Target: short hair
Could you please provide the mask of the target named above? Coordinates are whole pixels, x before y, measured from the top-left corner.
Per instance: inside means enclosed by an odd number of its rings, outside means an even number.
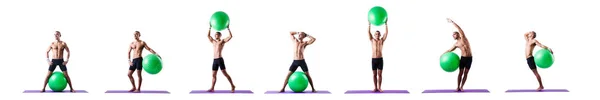
[[[380,31],[375,31],[378,33],[380,33]]]
[[[455,34],[459,34],[460,33],[456,31],[452,32]]]
[[[216,32],[215,35],[221,35],[221,32]]]
[[[537,34],[535,31],[532,31],[533,36],[531,37],[536,38]]]
[[[61,36],[61,32],[59,31],[55,31],[55,34]]]

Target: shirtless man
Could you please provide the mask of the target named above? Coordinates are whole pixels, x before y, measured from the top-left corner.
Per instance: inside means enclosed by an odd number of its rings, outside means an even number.
[[[373,37],[373,35],[371,32],[371,25],[369,22],[369,27],[368,31],[369,35],[369,38],[372,44],[372,63],[373,79],[375,86],[374,92],[383,92],[382,88],[381,90],[382,76],[383,60],[382,55],[382,51],[383,45],[387,37],[388,32],[387,21],[386,21],[385,25],[386,29],[385,33],[382,38],[379,30],[375,32],[375,37]]]
[[[280,92],[284,92],[285,90],[285,88],[288,83],[289,77],[296,71],[298,67],[300,67],[307,77],[312,89],[312,92],[316,92],[316,91],[313,84],[312,79],[309,73],[308,68],[303,55],[305,50],[306,46],[313,44],[315,41],[317,39],[309,35],[304,32],[290,32],[291,39],[293,40],[295,44],[294,55],[294,60],[289,69],[289,72],[286,77],[283,87],[280,91]],[[304,41],[304,37],[305,39],[307,37],[311,39],[308,41]],[[295,36],[293,36],[297,34],[299,35],[297,39]]]
[[[213,45],[214,51],[214,58],[212,66],[212,85],[208,92],[214,92],[214,88],[216,83],[217,77],[217,72],[220,67],[221,71],[228,80],[230,83],[232,89],[231,90],[232,94],[235,90],[235,87],[229,74],[227,73],[225,64],[221,54],[224,46],[232,37],[232,34],[229,28],[229,26],[227,26],[227,28],[229,32],[229,37],[222,39],[221,38],[222,34],[220,32],[216,32],[215,34],[215,38],[211,37],[211,33],[212,25],[211,25],[208,32],[208,38]]]
[[[535,39],[537,35],[536,32],[532,31],[525,33],[526,45],[526,55],[527,63],[529,67],[532,71],[538,80],[539,86],[537,90],[539,91],[544,89],[541,78],[537,70],[537,69],[534,58],[532,54],[533,54],[532,52],[534,48],[536,45],[540,47],[545,49],[549,49],[552,54],[554,52],[546,46],[541,44],[540,42]]]
[[[134,34],[135,41],[133,41],[130,45],[128,53],[129,65],[130,65],[128,73],[128,76],[133,87],[129,92],[140,92],[141,87],[142,83],[142,67],[143,69],[142,62],[143,60],[142,55],[142,51],[145,49],[152,53],[153,54],[155,54],[160,58],[160,55],[156,54],[157,53],[147,45],[145,41],[140,40],[139,38],[141,35],[139,31],[135,31]],[[136,88],[133,76],[133,72],[136,71],[137,69],[138,81],[138,86],[136,90]],[[131,55],[132,51],[134,52],[133,54],[133,58],[135,59],[130,59],[132,58]]]
[[[467,79],[468,74],[471,67],[472,60],[472,56],[470,44],[468,40],[464,34],[463,30],[452,20],[450,19],[446,19],[455,26],[458,30],[458,32],[454,32],[453,34],[453,38],[458,41],[452,46],[453,47],[445,52],[451,52],[458,48],[461,50],[461,56],[459,66],[458,85],[456,91],[463,91],[463,88],[465,83]]]
[[[72,86],[72,80],[71,82],[70,77],[68,74],[66,64],[67,64],[70,57],[70,52],[69,48],[66,43],[66,42],[60,40],[61,34],[59,31],[55,31],[55,41],[48,47],[46,56],[49,67],[47,75],[44,82],[44,86],[41,92],[45,92],[45,89],[48,83],[48,81],[50,77],[58,65],[60,69],[63,73],[65,77],[70,88],[70,92],[75,92],[75,91]],[[67,57],[64,61],[63,56],[65,50],[66,52]],[[49,59],[49,54],[51,50],[52,52],[52,60]]]

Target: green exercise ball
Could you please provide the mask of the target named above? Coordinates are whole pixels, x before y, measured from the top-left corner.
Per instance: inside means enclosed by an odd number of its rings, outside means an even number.
[[[374,6],[376,7],[371,8],[368,14],[368,19],[371,24],[376,26],[380,26],[384,24],[387,20],[387,12],[383,7],[379,6]]]
[[[553,65],[554,59],[553,54],[549,51],[551,50],[545,49],[541,49],[536,52],[534,56],[534,60],[536,64],[539,68],[548,68]]]
[[[456,53],[452,52],[446,52],[448,53],[444,53],[440,58],[440,65],[443,70],[447,72],[453,72],[457,70],[459,66],[459,63],[460,59],[458,55]]]
[[[225,12],[221,11],[218,11],[214,13],[213,14],[211,17],[210,24],[211,24],[213,29],[217,31],[221,31],[225,29],[226,29],[229,24],[229,17]]]
[[[306,73],[302,72],[298,71],[299,72],[295,72],[289,77],[288,84],[288,85],[293,92],[303,92],[308,86],[308,79],[305,74]]]
[[[161,58],[160,59],[157,55],[153,54],[149,54],[143,58],[143,67],[144,71],[145,71],[150,74],[155,74],[159,73],[162,69],[162,65]]]
[[[64,90],[65,89],[67,85],[67,81],[63,73],[61,72],[53,72],[48,81],[48,84],[51,90],[56,92],[60,92]]]

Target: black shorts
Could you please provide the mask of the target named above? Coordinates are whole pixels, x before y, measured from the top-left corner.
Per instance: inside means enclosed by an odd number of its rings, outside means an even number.
[[[142,64],[143,58],[141,57],[137,58],[136,58],[132,60],[132,64],[133,62],[132,66],[129,67],[129,70],[142,70],[143,66]]]
[[[384,64],[383,59],[384,58],[372,58],[372,70],[382,70]]]
[[[52,64],[50,65],[48,70],[50,71],[54,71],[56,69],[56,65],[57,67],[58,65],[61,70],[62,71],[67,71],[67,67],[63,64],[64,62],[64,60],[62,59],[53,59],[51,60]]]
[[[532,57],[528,57],[527,59],[527,63],[530,69],[536,69],[537,68],[536,65],[533,55]]]
[[[217,58],[213,60],[212,70],[215,71],[216,71],[220,68],[222,70],[226,69],[225,64],[223,58]]]
[[[298,67],[301,67],[302,71],[307,72],[308,72],[307,64],[306,64],[305,60],[294,60],[289,69],[289,71],[293,72],[297,70]]]
[[[461,56],[460,62],[459,64],[459,68],[462,69],[467,68],[465,69],[470,69],[471,67],[472,61],[472,57],[467,57]]]

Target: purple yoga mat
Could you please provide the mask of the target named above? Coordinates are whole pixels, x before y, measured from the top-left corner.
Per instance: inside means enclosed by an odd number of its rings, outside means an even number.
[[[507,90],[506,93],[522,92],[569,92],[569,90],[565,89],[544,89],[540,91],[539,91],[535,89],[510,89],[512,90]]]
[[[349,90],[344,93],[346,94],[409,94],[409,91],[405,90],[385,90],[382,92],[373,92],[373,90]]]
[[[41,90],[26,90],[22,93],[74,93],[69,91],[71,90],[64,90],[60,92],[56,92],[51,90],[46,90],[45,92],[41,92]],[[87,91],[83,90],[75,90],[75,93],[88,93]]]
[[[159,94],[170,94],[170,92],[163,90],[142,90],[138,93],[144,93]],[[133,92],[129,92],[129,90],[109,90],[104,93],[135,93]]]
[[[189,93],[192,94],[211,94],[215,93],[224,94],[231,94],[231,90],[214,90],[213,92],[209,92],[206,90],[193,90]],[[235,90],[234,93],[237,94],[252,94],[254,93],[250,90]]]
[[[288,90],[288,91],[283,92],[281,93],[278,91],[268,91],[264,93],[267,94],[331,94],[331,92],[324,90],[319,90],[321,91],[317,90],[316,92],[307,91],[303,92],[299,92],[299,93]]]
[[[456,91],[456,89],[437,89],[433,90],[426,90],[421,93],[490,93],[487,89],[464,89],[463,91],[457,92]]]

